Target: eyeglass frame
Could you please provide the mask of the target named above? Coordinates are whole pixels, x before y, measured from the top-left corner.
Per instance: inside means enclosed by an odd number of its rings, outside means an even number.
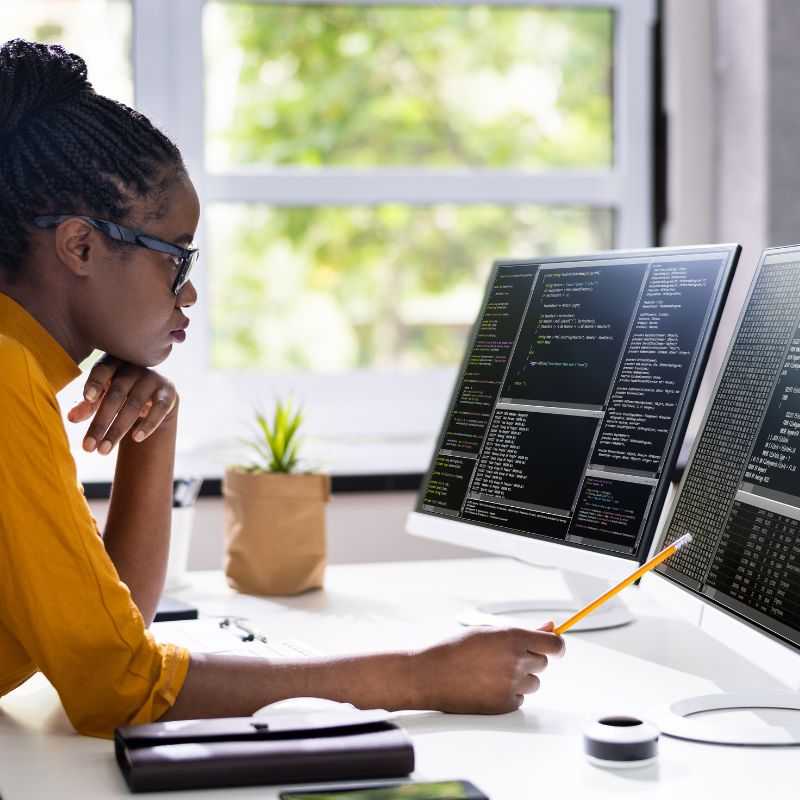
[[[177,260],[178,272],[172,285],[172,293],[177,295],[189,279],[189,275],[194,264],[199,256],[199,248],[192,243],[187,247],[181,247],[149,234],[129,228],[113,222],[79,214],[63,214],[38,216],[33,221],[39,228],[46,229],[55,227],[63,221],[70,218],[75,218],[83,220],[116,241],[143,247],[147,249],[168,254]]]

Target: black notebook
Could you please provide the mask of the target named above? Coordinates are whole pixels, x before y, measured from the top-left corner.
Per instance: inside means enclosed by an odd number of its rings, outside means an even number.
[[[408,734],[381,710],[349,713],[321,713],[290,715],[274,718],[248,717],[154,723],[122,727],[115,731],[116,758],[130,790],[137,792],[208,788],[264,784],[302,783],[406,776],[414,770],[414,750]]]

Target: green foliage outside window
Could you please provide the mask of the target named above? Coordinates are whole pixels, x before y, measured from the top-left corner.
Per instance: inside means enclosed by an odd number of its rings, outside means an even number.
[[[609,168],[613,150],[611,85],[613,14],[610,10],[484,6],[280,5],[208,2],[204,21],[207,103],[207,161],[210,169],[237,170],[272,166],[374,168],[505,169],[515,173],[552,168]],[[387,203],[378,206],[277,208],[263,205],[217,204],[207,208],[211,272],[212,364],[219,369],[342,371],[361,367],[414,369],[457,363],[478,308],[491,262],[496,258],[585,251],[612,246],[613,213],[602,208],[439,204],[422,207]]]
[[[276,209],[264,206],[217,204],[206,210],[211,251],[212,361],[218,369],[343,371],[359,367],[417,368],[457,363],[477,312],[492,261],[499,256],[529,257],[544,252],[584,252],[610,246],[613,217],[607,210],[483,205],[418,207],[394,204],[376,207]]]
[[[207,124],[211,159],[226,165],[271,164],[374,166],[400,165],[505,167],[519,169],[610,165],[612,158],[612,51],[613,13],[606,9],[530,8],[494,6],[415,6],[212,3],[206,16]]]

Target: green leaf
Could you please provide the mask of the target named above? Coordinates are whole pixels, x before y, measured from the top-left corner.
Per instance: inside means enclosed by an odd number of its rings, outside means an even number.
[[[254,416],[256,423],[254,434],[252,438],[239,437],[239,442],[253,451],[256,460],[245,469],[255,472],[290,472],[296,468],[300,462],[299,454],[301,439],[298,432],[304,419],[301,407],[294,408],[292,398],[276,400],[271,426],[268,418],[262,411],[256,410]]]

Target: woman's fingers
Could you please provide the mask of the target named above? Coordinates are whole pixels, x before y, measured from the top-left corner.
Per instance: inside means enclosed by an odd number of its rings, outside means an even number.
[[[68,412],[67,417],[70,422],[77,423],[83,422],[91,417],[96,409],[99,405],[99,401],[91,402],[81,398]]]
[[[83,398],[70,409],[67,415],[68,420],[74,423],[80,423],[90,418],[96,411],[108,386],[122,363],[119,359],[104,353],[93,365],[87,377],[83,390]]]
[[[538,654],[529,654],[524,660],[521,667],[525,674],[530,675],[543,672],[547,667],[549,662],[547,656]]]
[[[532,694],[538,691],[540,687],[540,680],[537,675],[532,674],[528,674],[520,681],[520,685],[518,687],[518,695]]]
[[[140,377],[125,370],[120,370],[105,391],[84,439],[84,450],[91,451],[95,449],[102,454],[107,454],[130,428],[138,417],[148,397],[143,394]]]
[[[546,630],[540,629],[540,631],[534,631],[528,632],[528,640],[527,649],[530,653],[550,656],[558,658],[563,656],[565,649],[565,643],[563,637],[554,634]]]
[[[152,370],[127,363],[108,355],[100,359],[92,368],[84,390],[84,399],[70,410],[68,417],[72,422],[80,422],[94,415],[83,441],[83,448],[88,452],[96,451],[104,455],[108,454],[132,428],[134,441],[143,441],[160,425],[175,406],[177,399],[176,389],[167,379]]]
[[[173,387],[169,385],[158,389],[140,415],[140,420],[133,430],[132,437],[136,442],[141,442],[153,433],[175,406],[177,395]]]
[[[123,363],[117,358],[108,354],[103,354],[94,364],[90,371],[85,384],[83,394],[85,400],[90,403],[96,403],[110,384],[115,374]]]

